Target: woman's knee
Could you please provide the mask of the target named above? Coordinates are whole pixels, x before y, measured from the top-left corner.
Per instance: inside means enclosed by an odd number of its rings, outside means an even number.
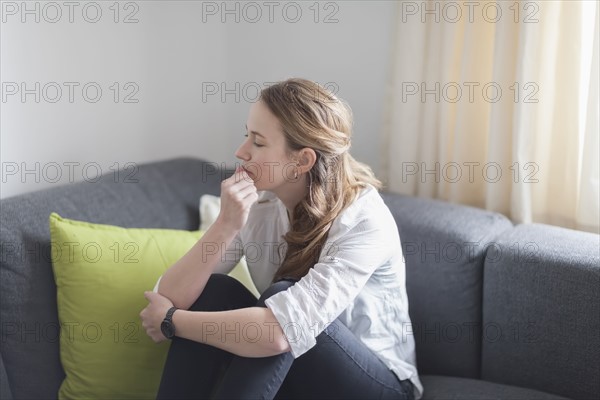
[[[262,307],[266,307],[265,300],[277,293],[284,291],[295,284],[298,280],[290,279],[282,279],[270,285],[262,294],[258,300],[256,306]]]
[[[211,274],[201,294],[196,300],[188,309],[191,311],[221,311],[252,306],[257,299],[253,296],[243,284],[236,279],[228,275],[216,273]]]

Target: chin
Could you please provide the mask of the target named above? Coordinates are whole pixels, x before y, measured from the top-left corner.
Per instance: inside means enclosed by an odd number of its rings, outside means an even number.
[[[261,182],[261,180],[259,180],[254,182],[257,191],[266,191],[275,192],[280,186],[275,183],[271,182]]]

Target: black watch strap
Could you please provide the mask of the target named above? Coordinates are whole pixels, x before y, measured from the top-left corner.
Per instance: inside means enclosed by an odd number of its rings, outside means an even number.
[[[174,313],[177,309],[177,308],[173,306],[168,310],[164,319],[169,320],[167,321],[172,322],[172,317]]]
[[[176,330],[176,329],[173,323],[172,319],[174,312],[178,309],[175,307],[171,307],[167,312],[167,313],[160,326],[161,330],[161,331],[166,338],[170,339],[174,337]]]

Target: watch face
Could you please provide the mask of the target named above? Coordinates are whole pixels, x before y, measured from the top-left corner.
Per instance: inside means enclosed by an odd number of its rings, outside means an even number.
[[[173,337],[175,332],[175,329],[173,325],[170,321],[164,320],[161,324],[161,330],[164,336],[169,339]]]

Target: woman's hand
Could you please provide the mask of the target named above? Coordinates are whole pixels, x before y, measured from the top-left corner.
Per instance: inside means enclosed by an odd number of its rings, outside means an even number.
[[[150,302],[139,314],[142,321],[142,326],[145,330],[147,335],[156,343],[166,340],[166,338],[162,333],[161,328],[161,324],[165,317],[168,310],[173,307],[173,303],[167,298],[157,293],[150,291],[144,291],[144,297]]]
[[[246,224],[251,205],[258,199],[257,189],[253,181],[248,174],[242,167],[238,167],[233,175],[227,179],[223,180],[221,184],[221,205],[220,212],[215,222],[216,224],[220,224],[224,229],[230,229],[237,232]]]

